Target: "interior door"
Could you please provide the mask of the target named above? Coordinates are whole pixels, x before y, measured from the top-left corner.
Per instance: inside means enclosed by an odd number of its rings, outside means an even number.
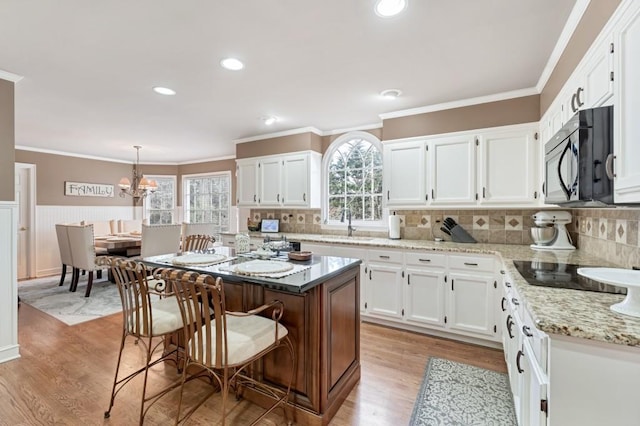
[[[30,169],[16,165],[15,174],[15,199],[18,205],[18,215],[17,266],[17,275],[18,279],[22,279],[29,278],[30,244],[30,213],[31,209],[30,202],[31,197],[30,190]]]

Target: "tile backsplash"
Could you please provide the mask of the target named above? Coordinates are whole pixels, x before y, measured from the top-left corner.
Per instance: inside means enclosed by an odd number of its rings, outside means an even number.
[[[479,242],[484,243],[515,244],[531,244],[530,229],[534,225],[531,216],[542,209],[484,210],[480,209],[460,210],[449,209],[445,210],[419,209],[415,210],[394,210],[401,220],[401,238],[431,240],[435,237],[443,237],[449,239],[440,229],[444,218],[451,217]],[[572,222],[567,228],[575,245],[585,252],[622,267],[640,266],[640,208],[595,208],[591,209],[569,209],[573,216]],[[346,230],[322,230],[321,225],[321,209],[251,209],[249,217],[255,221],[268,218],[279,218],[281,232],[294,233],[335,234],[345,234]],[[368,232],[356,230],[355,236],[387,237],[387,232]]]

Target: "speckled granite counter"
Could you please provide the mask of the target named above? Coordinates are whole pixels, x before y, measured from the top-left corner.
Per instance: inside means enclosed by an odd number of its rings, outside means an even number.
[[[557,253],[532,250],[529,246],[496,244],[465,244],[416,240],[391,240],[384,238],[349,238],[330,235],[300,234],[279,234],[271,239],[286,236],[290,241],[312,242],[354,246],[416,250],[433,250],[455,253],[492,254],[498,256],[530,313],[538,328],[546,333],[563,335],[629,346],[640,346],[640,319],[615,313],[609,308],[612,304],[620,302],[625,296],[612,294],[534,286],[527,283],[514,266],[513,260],[553,262],[568,263],[589,266],[600,266],[615,267],[616,265],[583,253],[579,250],[567,253]],[[253,233],[252,237],[261,238],[263,234]]]

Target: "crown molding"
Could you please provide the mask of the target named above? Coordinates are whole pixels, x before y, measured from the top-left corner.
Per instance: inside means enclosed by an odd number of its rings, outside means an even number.
[[[536,85],[537,93],[541,93],[548,81],[552,73],[561,57],[577,27],[585,12],[591,0],[577,0],[572,10],[556,44]]]
[[[0,69],[0,79],[2,79],[16,83],[23,79],[23,76],[18,75],[4,70]]]
[[[219,157],[193,160],[176,163],[178,165],[186,165],[202,163],[208,162],[212,162],[228,160],[232,160],[236,159],[236,155],[229,155],[227,156]]]
[[[534,87],[512,91],[454,101],[437,104],[421,107],[380,114],[379,117],[383,120],[408,116],[444,110],[481,104],[540,94],[539,91]]]
[[[302,128],[294,129],[278,132],[273,133],[254,136],[241,139],[233,140],[234,144],[237,144],[255,141],[273,138],[293,135],[305,133],[313,133],[319,136],[324,136],[323,132],[314,127],[304,127]]]
[[[329,136],[346,133],[354,131],[364,131],[368,130],[381,129],[384,123],[380,122],[378,123],[374,123],[355,127],[339,129],[336,129],[324,132],[323,136]]]

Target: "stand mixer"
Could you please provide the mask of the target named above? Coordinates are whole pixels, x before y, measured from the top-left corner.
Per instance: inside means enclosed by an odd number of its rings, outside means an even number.
[[[534,214],[532,217],[536,226],[531,228],[531,235],[534,242],[530,247],[539,250],[575,250],[575,246],[573,246],[568,232],[565,225],[571,223],[572,217],[570,213],[566,211],[542,211]]]

